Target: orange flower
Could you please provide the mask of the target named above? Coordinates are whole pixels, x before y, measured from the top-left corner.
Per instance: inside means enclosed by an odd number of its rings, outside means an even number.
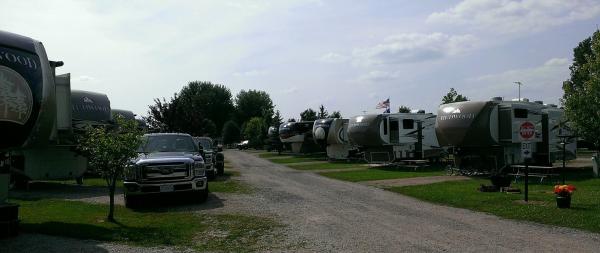
[[[565,196],[570,196],[576,189],[576,187],[572,185],[555,185],[554,188],[554,193],[558,195]]]

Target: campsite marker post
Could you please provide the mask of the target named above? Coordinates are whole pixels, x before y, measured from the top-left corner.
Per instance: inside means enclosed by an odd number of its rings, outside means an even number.
[[[532,156],[532,143],[529,141],[535,137],[535,125],[531,122],[525,121],[521,124],[519,132],[520,138],[522,140],[521,145],[521,157],[523,158],[525,166],[525,190],[524,201],[528,203],[528,197],[529,175],[529,170],[528,163]]]

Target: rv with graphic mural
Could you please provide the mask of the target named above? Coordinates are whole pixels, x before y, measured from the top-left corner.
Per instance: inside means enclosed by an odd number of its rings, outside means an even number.
[[[489,101],[470,101],[445,104],[440,106],[436,120],[436,134],[441,145],[453,148],[456,165],[463,170],[497,174],[507,172],[510,165],[524,163],[525,159],[521,151],[521,146],[523,142],[531,143],[531,165],[550,166],[557,160],[562,159],[563,150],[561,142],[566,139],[566,160],[576,158],[576,139],[571,137],[572,133],[564,116],[563,110],[554,105],[545,105],[542,101],[530,102],[526,99],[519,101],[505,101],[498,96]]]
[[[434,129],[436,115],[420,111],[417,113],[410,113],[374,114],[357,116],[350,119],[347,132],[350,143],[358,146],[360,151],[364,153],[364,159],[371,163],[391,163],[403,160],[437,160],[444,154],[444,150],[439,146]]]
[[[299,122],[289,122],[281,124],[279,128],[279,137],[284,146],[288,145],[293,153],[307,153],[322,152],[325,150],[319,146],[313,141],[312,128],[313,130],[314,121],[303,121]]]

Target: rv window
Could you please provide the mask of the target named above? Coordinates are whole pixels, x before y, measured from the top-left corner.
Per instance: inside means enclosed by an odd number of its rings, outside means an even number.
[[[412,119],[404,119],[403,122],[403,129],[413,129],[414,127],[414,120]]]
[[[382,120],[383,125],[383,129],[384,135],[387,135],[388,133],[388,119],[386,118],[383,122]]]
[[[514,109],[514,117],[517,118],[527,118],[528,116],[528,110],[526,109]]]

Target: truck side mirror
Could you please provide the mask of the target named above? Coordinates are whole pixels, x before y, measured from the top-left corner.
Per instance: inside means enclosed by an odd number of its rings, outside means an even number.
[[[205,155],[204,149],[202,145],[198,144],[199,152],[204,159]]]

